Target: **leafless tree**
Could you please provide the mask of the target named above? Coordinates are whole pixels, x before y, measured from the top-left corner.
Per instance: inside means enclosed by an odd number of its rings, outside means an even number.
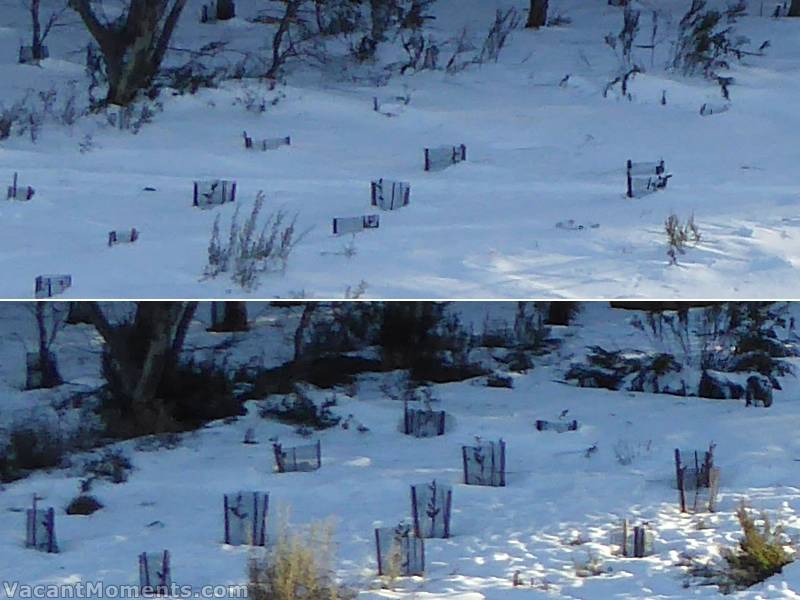
[[[315,302],[304,302],[303,311],[294,334],[294,352],[293,361],[298,364],[302,358],[305,334],[311,322],[311,319],[318,304]]]
[[[114,322],[95,301],[90,303],[91,321],[105,343],[106,376],[113,380],[114,391],[122,396],[119,400],[125,405],[132,419],[141,423],[152,422],[165,410],[156,401],[157,391],[163,377],[177,366],[179,355],[183,347],[188,329],[197,308],[197,302],[142,302],[136,302],[133,317],[128,321]]]
[[[272,39],[272,57],[271,64],[266,74],[267,79],[275,79],[282,69],[287,60],[292,57],[297,56],[298,52],[292,34],[293,25],[297,24],[299,10],[306,0],[281,0],[284,4],[283,13],[278,22],[278,27]]]
[[[134,100],[139,91],[149,87],[159,70],[167,50],[170,39],[176,27],[187,0],[128,0],[127,10],[118,18],[106,21],[98,12],[103,10],[90,0],[69,0],[69,6],[78,13],[91,35],[97,43],[101,51],[108,81],[106,103],[126,106]]]
[[[55,356],[51,351],[52,346],[66,322],[68,308],[64,303],[44,302],[35,302],[33,311],[37,326],[37,357],[36,370],[41,374],[35,386],[30,384],[30,377],[28,387],[51,388],[62,384],[63,380],[59,372]]]
[[[56,9],[52,11],[46,21],[42,24],[40,6],[42,0],[25,0],[25,4],[29,11],[31,19],[32,33],[32,58],[35,60],[41,60],[45,58],[44,49],[45,42],[52,29],[61,17],[67,8],[66,4],[61,5]]]

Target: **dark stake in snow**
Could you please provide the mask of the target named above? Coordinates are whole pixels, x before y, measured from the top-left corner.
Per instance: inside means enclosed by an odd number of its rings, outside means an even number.
[[[380,222],[379,215],[366,215],[358,217],[354,217],[334,218],[332,223],[334,235],[351,234],[357,233],[369,229],[375,229],[379,228]]]
[[[466,160],[466,146],[463,144],[455,146],[442,146],[431,148],[425,148],[424,153],[424,163],[425,171],[435,171],[442,170],[450,166]]]
[[[27,186],[20,186],[18,182],[18,174],[15,172],[12,179],[12,184],[7,189],[7,199],[24,200],[31,200],[33,197],[35,192],[33,187]]]
[[[243,134],[245,148],[264,151],[277,149],[283,146],[291,146],[291,136],[271,138],[254,139],[248,135],[246,131]]]
[[[409,524],[401,524],[396,527],[380,528],[375,529],[376,549],[379,575],[420,576],[424,575],[425,565],[424,540],[414,535]]]
[[[639,525],[631,527],[628,520],[623,519],[620,530],[613,532],[611,536],[611,543],[619,547],[621,555],[625,557],[636,558],[642,558],[654,554],[654,534],[646,524]]]
[[[407,435],[411,435],[419,438],[440,436],[445,434],[446,414],[444,411],[437,411],[421,409],[409,409],[407,401],[404,404],[404,411],[403,432]]]
[[[462,446],[462,458],[464,478],[464,482],[469,485],[478,485],[500,487],[506,486],[505,459],[505,443],[502,439],[496,442],[482,442],[476,446]]]
[[[267,493],[259,492],[239,492],[234,494],[225,494],[224,499],[224,540],[226,544],[237,545],[266,546],[266,525],[269,503],[269,497]]]
[[[659,190],[666,188],[669,179],[672,175],[666,173],[664,161],[648,162],[634,162],[628,159],[627,164],[627,191],[626,195],[630,198],[641,197]]]
[[[61,294],[72,285],[72,280],[71,275],[63,274],[61,275],[45,275],[37,276],[35,280],[35,296],[37,299],[48,298]]]
[[[194,182],[193,200],[193,206],[204,208],[209,208],[229,202],[234,202],[236,197],[236,182],[228,180],[214,179],[215,180],[197,181]]]
[[[131,229],[114,230],[108,233],[108,246],[110,247],[118,244],[133,243],[137,241],[139,237],[139,232],[134,228],[130,228]]]
[[[449,485],[441,484],[434,480],[430,483],[415,485],[411,486],[412,517],[415,535],[420,538],[449,538],[451,530],[450,525],[451,519],[452,489]]]
[[[379,208],[382,210],[396,210],[408,205],[410,200],[410,184],[406,182],[392,181],[381,178],[371,182],[371,205]]]
[[[316,470],[321,468],[321,444],[318,440],[315,444],[303,445],[290,448],[283,448],[281,444],[277,443],[273,444],[273,449],[276,469],[278,473],[295,472],[304,472]]]
[[[139,566],[140,592],[146,597],[150,597],[156,595],[164,595],[168,593],[172,585],[170,561],[170,555],[168,549],[162,552],[154,553],[143,553],[139,555]]]
[[[536,420],[535,425],[537,431],[554,431],[558,433],[561,433],[573,431],[577,431],[579,425],[577,420],[567,421],[558,421]]]
[[[55,532],[54,508],[42,509],[38,507],[38,497],[34,496],[32,509],[26,510],[26,547],[49,553],[58,553],[58,547]]]

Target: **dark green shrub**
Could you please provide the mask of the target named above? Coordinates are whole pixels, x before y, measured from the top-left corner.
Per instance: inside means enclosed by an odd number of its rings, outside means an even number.
[[[785,566],[794,560],[793,556],[785,550],[781,540],[783,533],[782,527],[778,526],[773,528],[767,516],[763,515],[762,519],[763,523],[761,527],[757,526],[755,519],[743,503],[737,511],[737,517],[744,532],[737,548],[723,548],[722,555],[727,564],[727,574],[733,586],[737,588],[746,588],[763,581],[775,574],[780,573]]]

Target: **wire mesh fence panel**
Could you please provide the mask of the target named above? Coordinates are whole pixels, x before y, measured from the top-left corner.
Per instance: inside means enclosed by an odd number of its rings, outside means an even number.
[[[170,558],[169,551],[165,550],[163,552],[151,553],[141,553],[139,556],[139,568],[140,590],[143,595],[162,595],[168,593],[172,585]]]
[[[421,409],[409,409],[406,403],[404,410],[404,417],[403,430],[406,435],[411,435],[419,438],[432,437],[444,435],[446,424],[446,413],[443,411],[437,411]]]
[[[434,481],[430,483],[413,485],[411,487],[412,516],[415,536],[422,538],[450,538],[450,529],[452,498],[452,490],[451,486]]]
[[[641,525],[631,526],[628,520],[624,519],[619,530],[612,532],[611,537],[611,543],[619,547],[621,555],[625,557],[642,558],[654,554],[655,542],[655,535],[646,524]]]
[[[536,420],[535,425],[537,431],[554,431],[558,433],[573,431],[577,431],[579,425],[577,420],[567,421],[558,421]]]
[[[397,210],[409,204],[410,200],[410,184],[406,182],[393,181],[381,179],[371,182],[371,204],[383,210]]]
[[[133,228],[126,229],[122,229],[110,231],[108,235],[108,245],[109,247],[114,245],[134,243],[139,237],[139,233],[137,229]]]
[[[277,149],[284,146],[291,146],[291,136],[273,137],[255,139],[244,132],[243,135],[245,148],[264,151]]]
[[[224,499],[224,514],[225,544],[240,545],[263,546],[266,544],[266,524],[268,509],[269,497],[267,493],[257,492],[238,492],[234,494],[225,494]]]
[[[7,189],[7,199],[22,200],[31,200],[36,192],[32,186],[24,186],[19,183],[18,173],[16,171],[12,177],[12,183]]]
[[[471,485],[479,485],[501,487],[506,485],[505,470],[505,443],[502,439],[496,442],[483,442],[476,446],[462,446],[462,452],[464,483]]]
[[[466,160],[466,146],[462,144],[453,146],[441,146],[424,149],[425,171],[435,171],[444,169],[450,166]]]
[[[287,448],[283,448],[281,444],[273,444],[273,448],[276,470],[281,473],[292,472],[304,472],[316,470],[321,468],[321,444],[319,440],[315,444],[305,445]]]
[[[649,194],[666,187],[669,179],[671,175],[666,173],[664,161],[640,162],[635,162],[628,159],[626,168],[627,184],[627,190],[626,194],[629,198],[640,197]]]
[[[379,575],[400,576],[420,576],[424,574],[425,566],[424,540],[414,535],[409,524],[402,524],[396,527],[382,528],[375,529],[376,547]]]
[[[54,508],[43,509],[38,507],[37,499],[34,497],[32,509],[26,510],[26,547],[49,553],[58,553],[58,546],[55,531],[55,525]]]
[[[234,202],[236,197],[236,182],[230,180],[216,179],[211,180],[195,181],[193,191],[193,206],[201,208],[209,208],[229,202]]]
[[[358,233],[367,229],[377,229],[380,225],[379,215],[364,215],[357,217],[347,217],[333,218],[333,235],[352,234]]]
[[[47,298],[62,294],[65,291],[72,285],[72,279],[71,275],[63,274],[58,275],[41,275],[36,277],[35,282],[35,298]]]

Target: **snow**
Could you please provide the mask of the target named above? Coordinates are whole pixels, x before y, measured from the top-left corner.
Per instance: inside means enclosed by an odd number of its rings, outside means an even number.
[[[367,433],[337,427],[302,439],[288,426],[258,417],[259,400],[248,403],[248,415],[233,422],[216,422],[183,436],[177,448],[146,451],[135,441],[116,444],[130,454],[135,469],[126,484],[97,483],[92,491],[106,506],[90,517],[64,515],[63,508],[76,493],[81,476],[78,467],[42,472],[0,489],[0,580],[36,584],[100,581],[116,585],[136,585],[138,553],[171,550],[174,583],[191,586],[243,584],[249,548],[223,545],[222,495],[245,489],[270,493],[269,532],[273,535],[283,513],[296,528],[324,519],[334,523],[338,574],[342,582],[359,591],[359,599],[482,600],[528,597],[590,600],[648,598],[671,599],[719,597],[716,587],[683,586],[682,570],[674,565],[683,551],[705,558],[738,541],[739,529],[734,513],[742,499],[786,525],[787,535],[800,535],[800,488],[797,484],[800,412],[797,379],[786,377],[771,409],[746,408],[743,403],[577,388],[559,383],[571,358],[582,355],[588,345],[643,348],[644,335],[629,324],[635,313],[595,303],[585,305],[575,326],[556,329],[563,342],[556,352],[537,358],[534,370],[514,376],[514,389],[487,388],[481,379],[433,386],[434,407],[450,414],[453,424],[444,436],[417,440],[397,431],[403,405],[382,391],[398,382],[399,373],[362,375],[356,387],[337,391],[336,413],[367,425]],[[453,486],[452,538],[426,540],[426,576],[400,579],[393,590],[383,589],[377,576],[373,528],[394,525],[410,516],[409,486],[434,479]],[[299,309],[252,309],[257,324],[249,333],[233,335],[205,333],[206,307],[202,307],[188,337],[188,352],[241,365],[260,352],[267,367],[286,360],[286,345]],[[718,513],[692,516],[679,514],[674,486],[673,448],[705,448],[713,440],[723,479]],[[507,441],[508,485],[504,488],[465,486],[461,480],[461,445],[473,445],[476,438]],[[66,379],[96,379],[99,360],[95,339],[85,325],[64,329],[55,345]],[[40,507],[54,506],[61,554],[47,555],[24,548],[23,512],[35,493],[41,496]],[[3,343],[0,422],[7,422],[9,412],[49,401],[45,394],[19,391],[22,348]],[[655,554],[643,560],[617,557],[608,539],[622,517],[634,522],[647,521],[655,532]],[[316,472],[274,474],[270,439],[276,437],[287,447],[321,439],[323,466]],[[738,599],[796,599],[800,594],[800,570],[795,563],[764,583],[731,596]],[[513,317],[514,304],[466,303],[451,305],[467,323],[501,322]],[[15,329],[22,337],[31,320],[21,305],[2,304],[0,314],[4,342]],[[564,410],[582,425],[576,433],[535,432],[535,419],[557,420]],[[597,577],[577,578],[574,567],[592,554],[612,570]],[[253,428],[260,445],[241,443],[248,428]],[[634,459],[626,466],[617,461],[617,452],[628,452]],[[318,401],[331,396],[331,391],[310,391]],[[512,579],[517,571],[525,587],[513,588]]]
[[[69,272],[74,280],[65,298],[297,297],[336,298],[365,281],[367,297],[403,298],[714,297],[787,297],[797,289],[798,238],[796,147],[800,20],[760,17],[755,0],[737,30],[758,44],[771,40],[766,56],[749,56],[733,67],[730,111],[701,117],[702,104],[722,102],[717,84],[663,70],[685,1],[642,2],[642,44],[649,35],[651,9],[663,10],[660,39],[653,68],[648,49],[635,54],[648,71],[632,81],[632,102],[601,91],[617,71],[617,60],[602,38],[621,29],[621,11],[602,2],[560,0],[551,7],[572,19],[570,25],[514,32],[498,63],[471,67],[453,76],[436,71],[395,77],[378,89],[363,73],[334,64],[321,72],[301,65],[272,93],[256,81],[229,82],[191,96],[162,95],[163,110],[136,135],[110,127],[102,115],[82,118],[72,126],[46,124],[37,143],[16,136],[0,143],[0,183],[16,173],[37,191],[31,202],[0,202],[0,266],[3,297],[30,298],[36,274]],[[298,215],[298,228],[311,230],[292,255],[286,272],[264,275],[257,290],[245,293],[225,277],[202,278],[212,223],[218,214],[226,227],[235,206],[203,211],[191,207],[192,181],[209,178],[235,179],[244,215],[260,189],[266,193],[268,211],[283,208]],[[73,82],[81,98],[87,83],[82,65],[86,35],[72,13],[48,40],[52,57],[37,67],[15,64],[17,42],[28,37],[25,12],[17,0],[3,0],[7,23],[0,33],[0,100],[7,106],[28,90],[65,89]],[[221,39],[238,49],[255,48],[265,40],[261,27],[245,22],[251,7],[243,2],[233,23],[198,24],[200,3],[190,1],[174,44],[182,49]],[[356,234],[354,242],[331,235],[332,218],[369,214],[370,181],[381,177],[411,182],[411,206],[382,215],[380,229]],[[479,45],[496,8],[524,5],[519,0],[442,0],[429,24],[433,38],[446,41],[467,24],[471,39]],[[664,160],[673,177],[666,190],[638,199],[625,199],[625,160]],[[669,267],[663,222],[672,211],[684,221],[693,213],[703,239]],[[423,148],[455,143],[466,143],[468,160],[439,172],[423,172]],[[256,138],[291,135],[292,145],[267,152],[245,152],[241,135],[243,130]],[[133,245],[109,248],[105,244],[109,230],[136,226],[142,237]],[[389,117],[372,110],[372,98],[405,95],[412,99]],[[249,95],[281,99],[259,116],[243,109],[242,100]],[[78,146],[90,134],[94,149],[81,153]],[[572,230],[557,225],[571,220],[586,227]],[[170,57],[173,65],[186,59],[182,54]]]

